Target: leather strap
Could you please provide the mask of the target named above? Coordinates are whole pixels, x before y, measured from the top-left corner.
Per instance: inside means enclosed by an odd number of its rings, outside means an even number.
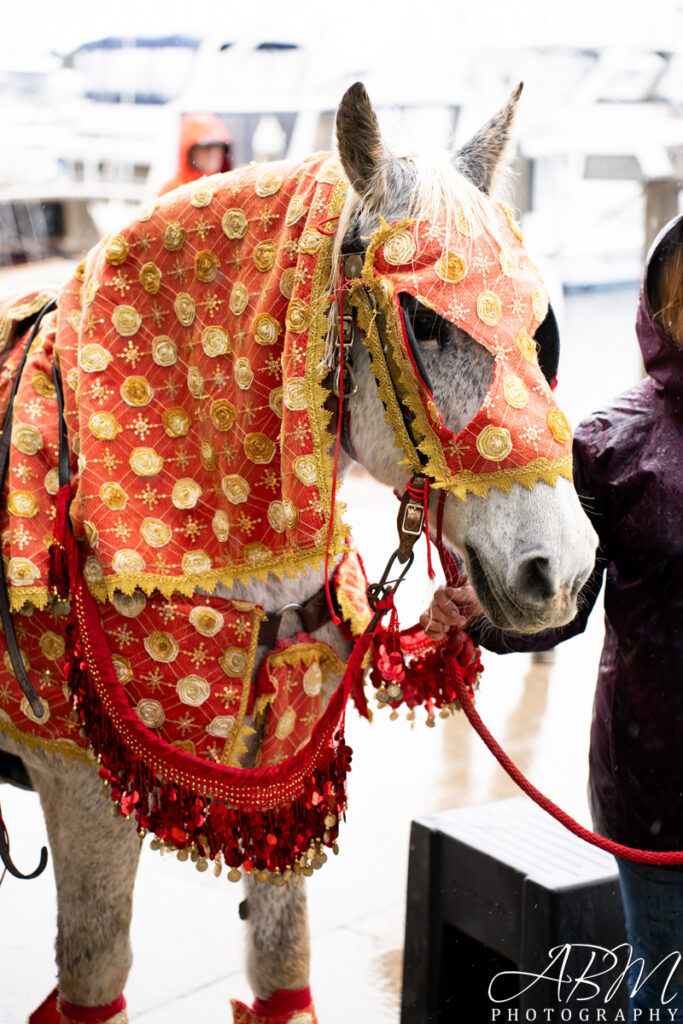
[[[259,632],[258,645],[271,649],[275,646],[282,618],[286,611],[295,611],[298,615],[305,632],[312,633],[332,620],[324,586],[302,605],[289,605],[277,612],[268,614],[261,622]]]
[[[36,718],[42,718],[44,714],[42,703],[27,675],[21,655],[12,617],[4,564],[0,557],[0,619],[9,656],[16,678]],[[17,369],[0,437],[0,494],[3,489],[9,463],[9,457],[13,420],[14,402],[23,370],[30,350],[44,316],[56,307],[56,300],[52,299],[40,311],[29,333],[21,361]]]

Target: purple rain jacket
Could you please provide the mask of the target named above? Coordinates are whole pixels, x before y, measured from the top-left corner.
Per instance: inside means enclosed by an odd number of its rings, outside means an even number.
[[[637,313],[636,330],[648,376],[580,425],[574,439],[574,484],[601,542],[595,568],[579,598],[579,614],[568,626],[529,636],[473,627],[473,640],[498,652],[545,650],[583,631],[605,577],[605,635],[594,702],[590,749],[590,800],[595,830],[620,843],[646,849],[683,850],[683,351],[671,344],[653,321],[648,286],[664,246],[674,240],[683,245],[683,215],[668,224],[655,241],[649,255]]]

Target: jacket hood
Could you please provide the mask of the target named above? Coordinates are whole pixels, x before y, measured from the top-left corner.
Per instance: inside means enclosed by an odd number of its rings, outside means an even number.
[[[677,396],[683,395],[683,350],[672,343],[654,319],[655,310],[652,305],[653,287],[658,266],[663,262],[667,248],[673,243],[683,244],[683,215],[675,218],[664,227],[655,240],[648,255],[640,293],[636,324],[636,331],[646,370],[662,389]]]
[[[224,143],[229,145],[231,141],[230,134],[222,122],[216,115],[209,113],[189,113],[183,115],[181,120],[178,162],[178,169],[179,175],[185,175],[182,181],[190,181],[199,177],[199,173],[190,161],[190,151],[194,145],[206,145],[212,143]],[[226,171],[230,169],[230,162],[226,153],[225,165],[222,170]]]

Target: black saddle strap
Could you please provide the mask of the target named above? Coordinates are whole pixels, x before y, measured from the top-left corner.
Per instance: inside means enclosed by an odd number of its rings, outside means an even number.
[[[11,612],[7,582],[3,562],[0,557],[0,619],[10,660],[17,680],[36,718],[43,718],[44,712],[41,701],[29,679],[22,659]],[[52,299],[43,307],[30,331],[21,362],[17,369],[0,437],[0,493],[2,493],[9,463],[9,457],[13,420],[14,402],[23,370],[31,347],[43,318],[46,314],[56,307],[56,300]]]

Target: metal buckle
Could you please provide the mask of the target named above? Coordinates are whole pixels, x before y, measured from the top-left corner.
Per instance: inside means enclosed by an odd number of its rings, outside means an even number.
[[[424,509],[422,504],[415,501],[409,501],[406,505],[404,511],[403,520],[401,526],[401,532],[413,536],[418,536],[422,533],[424,525]]]

